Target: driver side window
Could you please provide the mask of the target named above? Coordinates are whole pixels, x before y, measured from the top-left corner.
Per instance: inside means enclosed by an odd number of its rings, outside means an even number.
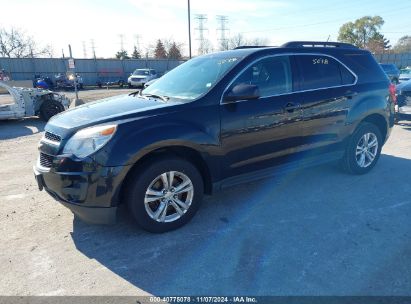
[[[261,98],[276,95],[288,93],[292,92],[292,79],[291,66],[289,56],[275,56],[262,59],[254,63],[239,75],[239,76],[230,87],[231,88],[239,84],[248,84],[257,85],[261,94]]]

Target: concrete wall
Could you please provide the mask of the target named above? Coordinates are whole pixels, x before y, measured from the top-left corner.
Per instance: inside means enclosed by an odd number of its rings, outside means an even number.
[[[120,78],[126,79],[136,68],[151,68],[155,69],[161,74],[176,67],[184,61],[175,60],[139,59],[129,59],[125,60],[111,59],[75,59],[76,70],[83,78],[85,85],[95,85],[98,79],[109,80],[114,80]],[[0,58],[0,69],[6,70],[11,76],[12,80],[32,80],[36,74],[47,76],[54,80],[54,76],[59,73],[66,73],[68,70],[68,59],[50,58]]]

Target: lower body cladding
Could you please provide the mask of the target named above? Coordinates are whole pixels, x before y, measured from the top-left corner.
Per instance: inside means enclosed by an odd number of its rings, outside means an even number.
[[[96,224],[111,224],[115,223],[116,219],[117,208],[120,201],[120,189],[125,176],[128,170],[129,166],[109,167],[104,167],[93,164],[76,162],[77,168],[83,168],[84,170],[74,172],[62,171],[55,167],[45,168],[38,164],[33,168],[36,180],[40,190],[44,190],[70,210],[79,218],[86,222]],[[66,158],[57,160],[57,163],[62,163],[66,160],[72,161]]]

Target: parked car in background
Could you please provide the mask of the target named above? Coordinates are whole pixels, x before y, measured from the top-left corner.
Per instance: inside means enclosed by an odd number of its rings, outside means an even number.
[[[124,79],[115,77],[99,77],[97,82],[96,84],[99,88],[106,87],[110,87],[117,86],[121,88],[123,88],[126,83],[126,82]]]
[[[37,74],[34,77],[33,83],[33,87],[35,88],[39,88],[43,89],[50,90],[54,89],[54,84],[50,77],[44,76]]]
[[[55,89],[58,90],[74,90],[75,81],[77,81],[77,89],[83,89],[83,80],[81,76],[77,73],[78,74],[72,74],[74,73],[67,72],[66,74],[62,73],[57,74],[55,77]]]
[[[399,80],[400,72],[396,65],[394,64],[380,64],[382,68],[389,78],[392,83],[397,84],[399,83]]]
[[[336,160],[350,174],[365,174],[374,167],[394,124],[394,107],[395,89],[370,52],[345,43],[320,42],[291,42],[279,47],[244,48],[195,57],[172,70],[144,90],[80,106],[55,117],[45,126],[45,134],[39,145],[39,158],[34,170],[39,189],[44,189],[83,220],[96,223],[109,223],[114,221],[119,203],[125,203],[139,225],[150,232],[163,232],[178,228],[188,222],[199,209],[203,195],[232,185],[252,181],[308,166]]]
[[[136,87],[144,87],[145,83],[154,79],[158,78],[158,76],[156,70],[152,69],[136,69],[130,76],[128,79],[128,86],[131,87],[135,86]]]
[[[397,121],[402,120],[411,120],[411,80],[408,80],[408,81],[400,83],[400,84],[396,86],[397,103],[396,108],[396,119]]]
[[[400,69],[399,82],[402,83],[400,82],[405,82],[411,80],[411,68]]]

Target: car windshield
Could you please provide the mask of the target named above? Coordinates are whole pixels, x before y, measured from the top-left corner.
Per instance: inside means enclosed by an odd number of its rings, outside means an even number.
[[[143,75],[145,76],[150,74],[149,71],[150,70],[135,70],[133,73],[133,75]]]
[[[240,57],[230,57],[225,54],[213,54],[195,58],[190,60],[167,73],[157,81],[142,91],[142,94],[152,94],[187,100],[193,100],[206,93],[236,64],[240,61]]]
[[[401,70],[401,74],[411,74],[411,69],[403,69],[405,70]]]

